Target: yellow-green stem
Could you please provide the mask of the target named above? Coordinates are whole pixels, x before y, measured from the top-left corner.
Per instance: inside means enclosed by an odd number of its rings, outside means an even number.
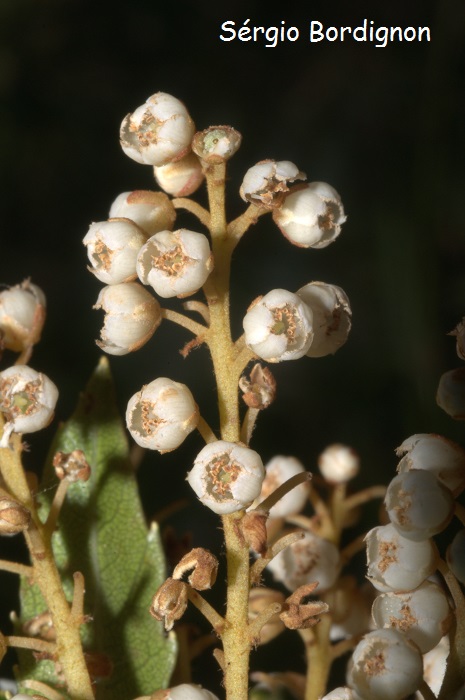
[[[317,700],[325,694],[332,662],[331,646],[329,635],[331,624],[331,618],[330,614],[324,614],[319,622],[315,627],[305,630],[301,630],[300,633],[305,643],[307,666],[307,677],[305,695],[305,700]]]
[[[0,449],[0,468],[6,487],[13,496],[30,510],[32,518],[31,525],[25,533],[25,537],[30,553],[33,571],[34,582],[38,585],[52,618],[56,635],[56,654],[70,695],[73,700],[94,700],[94,695],[82,648],[79,629],[80,621],[75,620],[72,614],[70,605],[66,599],[54,558],[49,539],[43,532],[43,526],[38,517],[21,462],[21,441],[19,436],[13,436],[10,442],[11,448]]]

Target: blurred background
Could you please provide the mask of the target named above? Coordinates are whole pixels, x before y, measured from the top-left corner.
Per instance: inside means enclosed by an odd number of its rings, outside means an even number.
[[[238,192],[245,170],[262,158],[290,159],[312,179],[330,182],[340,193],[349,218],[338,241],[324,250],[299,250],[288,243],[267,216],[242,240],[235,257],[232,297],[234,330],[238,336],[244,311],[251,300],[277,286],[293,290],[314,279],[337,284],[347,292],[353,309],[353,329],[347,345],[334,357],[285,363],[273,368],[278,384],[278,401],[261,416],[252,444],[266,461],[276,453],[297,455],[311,471],[321,450],[334,440],[352,445],[363,460],[358,486],[389,480],[396,464],[394,448],[414,432],[437,432],[463,443],[463,427],[449,419],[435,404],[435,390],[441,373],[458,365],[454,339],[446,335],[465,314],[465,238],[463,208],[465,184],[465,7],[462,0],[370,2],[288,2],[276,13],[266,2],[237,0],[231,9],[215,9],[205,0],[164,3],[154,0],[2,0],[0,7],[0,178],[0,280],[9,286],[29,277],[48,295],[48,321],[31,365],[47,373],[61,388],[57,419],[68,417],[100,354],[94,342],[103,318],[92,309],[101,285],[86,269],[86,254],[81,242],[91,222],[106,219],[111,202],[121,191],[155,188],[150,166],[140,166],[123,155],[118,140],[120,120],[156,91],[168,91],[185,102],[199,130],[213,124],[231,124],[243,134],[243,145],[229,167],[228,213],[231,218],[244,210]],[[157,375],[188,383],[207,420],[216,425],[213,379],[208,354],[201,348],[184,360],[177,353],[188,337],[166,322],[139,353],[111,360],[122,411],[129,397]],[[192,435],[182,449],[165,456],[149,455],[140,468],[143,501],[150,517],[166,504],[166,492],[193,499],[183,479],[201,440]],[[355,41],[308,43],[309,21],[338,26],[361,24],[366,17],[378,26],[430,26],[431,42],[393,43],[384,48]],[[221,22],[235,20],[238,28],[249,17],[252,25],[299,27],[300,40],[265,49],[265,42],[221,42]],[[192,527],[194,545],[205,544],[205,531],[215,548],[221,546],[216,520],[195,503],[180,515],[178,534]],[[54,427],[30,439],[29,468],[39,471]],[[1,595],[11,610],[16,604],[9,575],[1,575]],[[3,544],[6,557],[14,557],[20,544],[15,539]],[[179,220],[195,229],[193,219]],[[12,360],[5,355],[2,368]]]

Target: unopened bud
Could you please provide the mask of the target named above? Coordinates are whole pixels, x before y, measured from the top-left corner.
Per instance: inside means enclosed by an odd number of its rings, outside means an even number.
[[[248,407],[262,410],[268,407],[274,401],[276,393],[276,381],[272,373],[268,368],[256,363],[253,367],[248,378],[244,374],[239,381],[239,388],[244,392],[242,398]]]
[[[146,233],[148,237],[162,230],[171,230],[173,226],[176,216],[176,211],[171,201],[164,193],[147,190],[138,190],[130,192],[123,192],[115,199],[111,206],[109,214],[109,218],[126,218],[132,220]]]
[[[350,447],[337,443],[327,447],[320,455],[318,459],[318,464],[320,471],[325,479],[331,483],[344,483],[355,477],[359,470],[359,458],[356,452]]]
[[[53,458],[53,464],[57,477],[61,480],[65,479],[71,483],[79,481],[85,482],[90,478],[91,470],[83,451],[75,449],[70,453],[65,453],[60,451],[56,452]]]
[[[218,700],[216,695],[198,685],[190,684],[181,684],[171,688],[158,690],[153,694],[151,695],[149,700]]]
[[[346,342],[351,328],[351,320],[352,314],[349,300],[343,289],[337,286],[321,282],[311,282],[298,290],[296,294],[312,309],[314,335],[312,343],[306,354],[309,357],[321,357],[333,354]]]
[[[0,535],[14,535],[27,529],[30,523],[31,517],[30,511],[17,501],[3,492],[0,494]]]
[[[154,168],[154,176],[159,186],[167,193],[175,197],[187,197],[194,193],[198,188],[204,179],[204,175],[201,163],[196,154],[192,152],[178,161]],[[163,228],[172,229],[171,225]]]
[[[150,614],[159,621],[163,621],[166,630],[168,631],[172,629],[174,622],[180,619],[186,610],[188,601],[186,583],[169,577],[160,587],[154,596],[150,608]]]
[[[436,398],[437,404],[450,416],[456,420],[465,420],[465,367],[462,367],[446,372],[441,376],[438,387]]]
[[[42,290],[27,279],[19,285],[3,290],[0,294],[0,336],[3,347],[16,352],[21,352],[26,348],[35,344],[40,340],[41,333],[45,319],[46,300]]]
[[[213,164],[218,164],[228,160],[236,153],[240,146],[242,138],[241,134],[233,128],[229,126],[212,126],[205,130],[195,134],[192,143],[192,150],[203,160]]]
[[[193,571],[188,578],[189,584],[195,589],[199,591],[210,589],[216,580],[218,568],[218,560],[212,553],[205,549],[201,548],[195,548],[183,557],[176,566],[173,572],[173,579],[180,580],[187,571]]]

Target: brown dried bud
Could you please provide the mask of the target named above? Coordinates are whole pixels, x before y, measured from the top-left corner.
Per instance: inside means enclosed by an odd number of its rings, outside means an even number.
[[[112,675],[114,666],[109,656],[101,652],[85,652],[85,663],[93,683],[108,680]]]
[[[154,596],[149,610],[151,615],[156,619],[164,622],[165,629],[168,631],[172,629],[174,622],[181,618],[187,607],[188,598],[187,595],[187,585],[183,582],[169,577],[160,587]]]
[[[83,451],[76,449],[70,453],[66,453],[59,451],[54,454],[53,463],[57,477],[61,480],[65,479],[70,483],[74,483],[78,481],[86,482],[90,477],[91,473],[91,469],[87,461]]]
[[[240,133],[230,126],[212,126],[207,129],[195,134],[192,143],[192,150],[203,160],[213,164],[219,164],[226,161],[236,153],[240,146],[242,138]]]
[[[284,604],[285,597],[283,593],[272,589],[261,587],[256,587],[251,590],[249,596],[249,613],[248,611],[249,622],[252,622],[261,613],[267,608],[274,603]],[[285,628],[284,623],[280,620],[278,612],[270,618],[260,630],[259,635],[258,644],[262,645],[267,643],[279,635]]]
[[[313,601],[303,605],[302,601],[313,592],[318,585],[318,582],[313,582],[299,587],[293,594],[286,599],[284,611],[280,614],[280,618],[288,629],[306,629],[315,625],[319,622],[318,616],[328,611],[329,607],[326,603],[319,601]]]
[[[195,548],[183,557],[176,566],[173,572],[173,579],[180,580],[186,572],[193,570],[188,579],[189,584],[196,590],[201,591],[210,589],[216,580],[218,568],[218,560],[212,553],[205,549],[201,548]]]
[[[247,406],[261,410],[268,407],[274,401],[276,393],[276,382],[272,373],[267,367],[263,367],[258,363],[253,366],[248,379],[244,374],[239,381],[239,387],[244,392],[242,397]]]
[[[56,634],[51,615],[49,611],[46,611],[23,623],[23,631],[27,636],[40,638],[47,641],[56,641]]]
[[[254,510],[245,514],[240,524],[244,538],[251,549],[260,555],[265,555],[267,548],[267,530],[266,525],[268,516],[267,512],[260,510]]]
[[[31,515],[28,509],[8,495],[6,492],[2,491],[0,497],[0,535],[13,535],[21,532],[27,529],[30,523]]]

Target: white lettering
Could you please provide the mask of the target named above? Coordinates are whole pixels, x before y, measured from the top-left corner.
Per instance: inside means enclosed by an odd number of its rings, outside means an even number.
[[[251,34],[250,33],[250,28],[246,26],[250,21],[250,19],[248,19],[243,22],[243,26],[241,28],[238,33],[238,37],[240,41],[250,41],[252,37],[247,35]]]
[[[220,34],[219,38],[223,41],[229,42],[236,38],[236,32],[234,28],[232,28],[236,25],[234,21],[225,21],[221,26],[221,30],[226,31],[231,33],[231,37],[222,36],[224,35]],[[229,26],[227,25],[231,25],[231,27]]]
[[[312,21],[310,24],[310,42],[316,43],[322,41],[324,37],[322,30],[324,25],[318,21]]]
[[[409,42],[415,40],[416,36],[416,32],[415,28],[411,27],[407,27],[404,31],[404,39]]]

